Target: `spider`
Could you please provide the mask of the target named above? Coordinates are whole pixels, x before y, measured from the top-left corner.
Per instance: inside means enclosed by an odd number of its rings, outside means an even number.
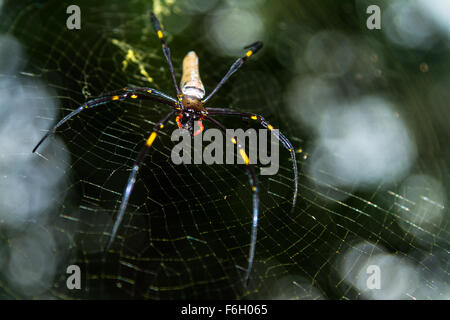
[[[226,134],[226,128],[212,116],[233,116],[248,120],[258,121],[262,127],[269,129],[289,152],[291,156],[294,175],[294,194],[292,202],[292,210],[295,207],[298,189],[298,174],[295,154],[292,144],[281,132],[277,131],[260,115],[247,112],[242,112],[226,108],[206,108],[205,104],[229,78],[233,74],[254,54],[262,48],[262,42],[258,41],[246,47],[247,51],[245,55],[234,62],[225,75],[209,95],[204,98],[205,90],[200,78],[197,55],[192,51],[187,54],[183,61],[183,72],[180,86],[182,90],[178,87],[171,58],[170,50],[165,40],[161,26],[155,15],[151,11],[150,18],[161,44],[163,53],[167,61],[177,98],[172,97],[155,89],[146,87],[133,87],[109,92],[86,102],[60,120],[53,128],[46,133],[33,149],[33,154],[47,137],[55,133],[56,129],[62,125],[71,118],[82,111],[113,101],[119,101],[127,99],[149,99],[169,106],[173,109],[156,124],[136,158],[123,193],[119,210],[115,219],[109,240],[105,248],[105,253],[109,250],[116,236],[127,209],[128,202],[133,190],[138,172],[147,152],[155,140],[159,131],[164,127],[172,116],[176,115],[176,122],[179,128],[188,130],[191,135],[198,135],[203,129],[202,120],[209,121]],[[231,141],[236,145],[240,155],[244,161],[249,177],[252,195],[253,214],[248,261],[244,283],[248,284],[254,260],[256,245],[259,216],[259,193],[257,180],[255,172],[243,147],[236,137],[230,136]]]

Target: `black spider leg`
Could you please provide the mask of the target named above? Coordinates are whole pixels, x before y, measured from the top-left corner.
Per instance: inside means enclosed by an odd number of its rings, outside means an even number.
[[[153,24],[155,30],[162,46],[162,50],[165,57],[168,63],[170,72],[177,96],[181,108],[184,108],[181,102],[182,93],[181,92],[177,84],[176,78],[174,73],[173,64],[171,58],[170,48],[168,46],[164,38],[163,32],[159,22],[157,18],[153,12],[150,12],[150,17]]]
[[[230,137],[231,141],[236,145],[240,154],[244,161],[250,179],[251,191],[252,189],[253,209],[252,222],[251,239],[249,251],[248,266],[246,273],[245,280],[245,285],[248,285],[253,265],[256,247],[257,233],[258,229],[259,217],[259,192],[258,183],[253,166],[249,163],[249,159],[242,146],[239,141],[237,141],[236,137]],[[226,134],[226,127],[216,120],[208,116],[204,116],[204,120],[205,119],[213,123],[218,127]]]
[[[277,134],[274,130],[273,126],[268,123],[262,116],[256,114],[236,111],[232,109],[224,108],[207,108],[208,114],[213,115],[236,116],[247,119],[255,120],[259,121],[262,126],[270,130],[275,136],[283,145],[290,153],[291,157],[294,175],[294,194],[293,196],[291,214],[294,210],[296,205],[298,190],[298,171],[295,152],[293,147],[290,141],[289,141],[279,130]]]
[[[37,150],[40,145],[44,142],[46,138],[54,133],[58,127],[62,125],[71,118],[86,109],[89,109],[101,105],[105,104],[112,101],[118,101],[123,100],[128,98],[135,99],[151,99],[170,106],[177,109],[177,101],[173,98],[163,93],[151,88],[123,88],[125,89],[109,92],[97,98],[88,101],[84,104],[80,106],[67,115],[62,119],[50,130],[45,134],[32,150],[33,154]]]
[[[163,118],[157,123],[155,125],[152,132],[147,139],[145,145],[141,149],[135,161],[126,186],[123,195],[119,211],[116,217],[112,230],[110,238],[105,248],[105,252],[109,250],[116,236],[121,223],[125,214],[129,199],[131,195],[136,179],[137,174],[140,167],[144,159],[147,152],[153,143],[157,136],[158,131],[163,128],[171,117],[178,111],[172,110]]]
[[[258,41],[244,48],[245,49],[249,49],[244,57],[242,57],[236,60],[230,68],[227,73],[218,84],[214,89],[206,98],[201,101],[205,104],[217,91],[228,79],[231,75],[237,71],[247,59],[261,49],[263,45],[262,42]]]

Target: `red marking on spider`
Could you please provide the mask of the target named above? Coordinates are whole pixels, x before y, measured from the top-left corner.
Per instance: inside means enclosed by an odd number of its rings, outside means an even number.
[[[182,115],[180,115],[176,117],[176,122],[179,128],[182,129],[182,126],[180,120],[182,117]]]
[[[195,136],[201,133],[204,129],[204,127],[201,120],[197,120],[197,124],[199,128],[194,132],[193,136]],[[182,115],[180,115],[176,117],[176,122],[178,127],[181,129],[183,128],[181,122]]]
[[[193,135],[195,136],[201,133],[204,129],[203,125],[201,120],[198,120],[197,123],[199,127],[200,128],[196,130]]]

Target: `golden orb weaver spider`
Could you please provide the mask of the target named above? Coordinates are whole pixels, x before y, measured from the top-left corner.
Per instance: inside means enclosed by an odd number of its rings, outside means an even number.
[[[164,38],[162,29],[158,20],[154,14],[150,12],[150,18],[162,46],[163,53],[167,61],[175,90],[177,95],[177,99],[152,88],[142,87],[125,88],[107,93],[97,98],[88,101],[70,113],[62,119],[50,130],[45,134],[32,151],[34,153],[46,138],[55,132],[58,127],[80,112],[112,101],[118,101],[126,99],[148,99],[159,102],[172,107],[171,111],[156,124],[139,153],[135,161],[123,194],[122,199],[105,252],[109,250],[115,238],[126,211],[127,205],[135,183],[137,174],[147,152],[155,140],[159,130],[164,128],[170,118],[177,113],[176,122],[179,128],[183,128],[189,131],[191,135],[196,135],[203,130],[202,120],[210,121],[226,134],[226,127],[210,116],[236,116],[242,119],[249,119],[259,121],[260,125],[270,130],[290,153],[293,165],[294,177],[294,194],[292,202],[292,210],[295,206],[298,190],[298,174],[295,154],[292,144],[281,132],[277,131],[261,116],[253,113],[241,112],[226,108],[209,108],[203,107],[206,103],[228,79],[231,75],[237,71],[245,61],[262,48],[262,42],[256,42],[244,48],[248,50],[245,55],[234,62],[226,74],[208,96],[203,99],[205,92],[199,73],[197,55],[192,51],[187,54],[183,61],[183,71],[180,90],[177,84],[174,72],[169,48]],[[252,193],[253,211],[251,238],[248,262],[244,284],[248,285],[253,264],[255,253],[259,215],[259,193],[257,180],[254,170],[244,149],[236,137],[230,137],[231,141],[236,145],[248,171]],[[198,124],[198,129],[194,132],[194,122]]]

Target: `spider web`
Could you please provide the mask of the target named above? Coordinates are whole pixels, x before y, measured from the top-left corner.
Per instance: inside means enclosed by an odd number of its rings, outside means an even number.
[[[427,299],[448,298],[448,219],[445,191],[441,202],[433,202],[433,195],[419,188],[416,193],[402,193],[402,179],[392,182],[386,177],[368,188],[341,182],[348,178],[326,167],[313,174],[318,160],[312,152],[320,147],[311,128],[300,126],[286,103],[285,96],[293,76],[288,67],[274,57],[281,51],[273,47],[246,64],[218,93],[210,102],[210,106],[225,107],[262,114],[286,135],[296,147],[300,181],[297,207],[293,214],[289,213],[293,188],[291,161],[287,152],[280,151],[280,169],[276,176],[260,176],[260,217],[255,261],[250,286],[245,288],[242,281],[245,273],[239,267],[246,268],[251,227],[251,194],[245,169],[236,165],[173,165],[170,156],[174,143],[169,138],[176,125],[173,118],[156,140],[141,167],[127,211],[111,251],[103,254],[132,164],[154,124],[170,110],[167,106],[147,101],[125,101],[107,104],[82,113],[61,127],[55,137],[48,139],[33,157],[34,169],[22,175],[25,180],[40,170],[63,179],[48,195],[50,204],[42,209],[45,219],[22,221],[21,228],[2,224],[1,250],[7,250],[12,261],[14,247],[32,264],[33,256],[27,256],[29,246],[18,245],[16,240],[32,231],[34,238],[53,238],[47,253],[53,264],[33,285],[18,285],[18,279],[10,276],[11,261],[0,264],[0,293],[2,297],[117,298],[175,299],[179,298],[352,299],[374,297],[360,283],[366,283],[366,266],[373,264],[385,266],[400,278],[416,273],[416,278],[405,280],[394,297]],[[14,75],[2,74],[2,80],[24,79],[24,90],[31,93],[45,85],[48,95],[37,93],[26,98],[39,130],[23,142],[28,148],[20,149],[19,156],[26,157],[40,137],[58,120],[86,101],[103,93],[129,86],[149,86],[174,96],[169,73],[158,41],[148,21],[149,10],[159,10],[172,54],[176,76],[180,79],[182,57],[188,50],[195,50],[199,57],[202,79],[208,92],[218,82],[234,59],[220,54],[207,38],[201,15],[184,15],[178,2],[116,1],[77,2],[82,12],[82,30],[70,31],[66,28],[66,8],[74,2],[54,1],[38,2],[13,1],[4,3],[0,26],[3,33],[15,37],[23,49],[22,68]],[[431,149],[426,149],[410,172],[434,173],[438,180],[448,176],[447,167]],[[404,216],[422,201],[427,205],[420,217],[438,206],[443,218],[429,228]],[[67,290],[67,265],[78,265],[82,271],[82,290]],[[419,137],[422,133],[434,135],[444,130],[434,122],[418,129]],[[218,119],[229,128],[246,128],[251,125],[223,117]],[[375,91],[385,88],[382,83],[365,89]],[[445,139],[436,141],[437,148],[446,146]],[[331,156],[337,162],[341,156],[337,149]],[[392,88],[392,94],[401,96],[399,88]],[[409,114],[419,117],[420,107]],[[18,153],[4,153],[8,160]],[[392,270],[392,261],[401,267]],[[404,89],[414,92],[414,87]]]

